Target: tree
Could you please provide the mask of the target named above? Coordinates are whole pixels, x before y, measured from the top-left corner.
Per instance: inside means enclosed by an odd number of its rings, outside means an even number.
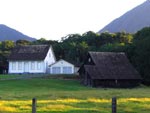
[[[88,48],[89,48],[87,43],[83,41],[84,42],[79,43],[78,48],[78,50],[79,54],[78,52],[79,56],[79,60],[80,62],[84,62],[84,61],[86,58],[88,52]]]
[[[7,40],[6,41],[2,41],[1,47],[2,45],[1,49],[2,47],[2,51],[8,51],[12,49],[15,45],[13,41]]]
[[[146,38],[150,36],[150,27],[146,27],[140,30],[134,35],[135,39],[135,41],[139,40],[143,40],[141,39]]]
[[[0,50],[2,50],[2,42],[0,42]]]
[[[47,40],[44,38],[40,38],[42,39],[39,39],[35,41],[34,40],[31,44],[35,45],[39,45],[43,44],[48,45],[53,45],[58,43],[58,41],[54,40]]]
[[[31,42],[26,40],[17,40],[16,43],[17,47],[19,45],[27,45],[31,44]]]
[[[48,41],[44,38],[41,38],[37,40],[32,42],[32,44],[38,44],[36,45],[42,44],[46,44],[47,42]]]
[[[15,45],[13,41],[5,40],[7,41],[2,41],[0,44],[0,50],[1,48],[0,53],[0,73],[3,73],[4,69],[5,71],[8,70],[8,63],[7,59],[10,53],[10,51]]]
[[[125,32],[120,32],[116,33],[116,40],[121,43],[127,43],[125,44],[131,43],[133,39],[133,35]]]
[[[149,84],[150,86],[150,67],[149,69],[150,65],[150,56],[149,58],[150,54],[150,27],[145,27],[147,28],[144,28],[136,33],[134,37],[135,37],[133,43],[134,41],[132,49],[133,48],[134,48],[132,54],[133,52],[133,56],[131,56],[131,60],[134,65],[140,73],[142,75],[144,83]]]

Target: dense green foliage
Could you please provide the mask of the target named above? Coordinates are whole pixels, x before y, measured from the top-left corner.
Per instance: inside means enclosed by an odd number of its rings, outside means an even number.
[[[145,83],[150,85],[150,28],[146,27],[148,28],[143,28],[142,30],[137,32],[134,37],[135,37],[133,41],[133,43],[131,47],[129,48],[133,48],[130,51],[132,50],[132,57],[130,54],[130,58],[132,62],[132,63],[137,69],[141,74],[143,78]]]
[[[11,49],[16,45],[20,45],[41,44],[45,44],[52,45],[57,59],[64,59],[73,63],[76,65],[81,65],[84,61],[87,55],[88,50],[89,51],[108,51],[121,52],[125,52],[132,63],[137,69],[140,73],[144,79],[144,81],[150,81],[150,73],[149,69],[150,65],[150,56],[149,58],[150,52],[150,28],[148,27],[141,30],[134,34],[124,33],[126,32],[110,33],[106,32],[104,33],[98,34],[91,31],[85,33],[81,35],[79,34],[71,34],[64,37],[62,37],[61,41],[45,40],[47,39],[42,38],[38,40],[31,42],[24,40],[19,40],[15,42],[10,41],[6,41],[0,42],[0,67],[4,67],[0,69],[2,74],[2,69],[5,68],[7,69],[7,57],[9,54]]]

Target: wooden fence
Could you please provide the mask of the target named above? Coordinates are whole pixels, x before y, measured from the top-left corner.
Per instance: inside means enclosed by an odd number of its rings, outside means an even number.
[[[118,98],[114,97],[112,99],[112,113],[117,113],[117,99]],[[34,98],[32,100],[32,113],[36,113],[36,110],[37,100],[38,99]]]
[[[32,101],[32,113],[36,113],[36,106],[37,102],[36,98],[33,98]]]

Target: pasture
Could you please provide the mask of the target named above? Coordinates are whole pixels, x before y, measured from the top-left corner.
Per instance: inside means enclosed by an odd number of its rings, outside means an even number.
[[[101,88],[93,88],[82,86],[78,80],[59,79],[45,78],[29,78],[31,79],[15,80],[1,80],[0,83],[0,113],[31,113],[31,99],[34,97],[38,98],[37,99],[37,113],[111,113],[111,98],[115,96],[118,98],[118,113],[149,113],[150,111],[150,87],[145,86],[141,86],[134,88],[129,89],[125,89]]]

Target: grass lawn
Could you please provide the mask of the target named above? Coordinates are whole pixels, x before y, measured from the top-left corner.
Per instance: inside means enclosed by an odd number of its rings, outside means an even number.
[[[38,98],[37,99],[37,113],[111,113],[111,98],[115,96],[118,97],[118,113],[150,113],[150,87],[141,86],[136,88],[130,89],[122,89],[100,88],[93,88],[87,87],[80,85],[79,81],[75,80],[50,79],[45,79],[35,78],[37,79],[19,80],[6,80],[0,81],[0,113],[31,113],[31,99],[34,97]]]
[[[7,75],[0,75],[0,79],[11,79],[19,77],[21,75],[9,75],[5,74]]]

